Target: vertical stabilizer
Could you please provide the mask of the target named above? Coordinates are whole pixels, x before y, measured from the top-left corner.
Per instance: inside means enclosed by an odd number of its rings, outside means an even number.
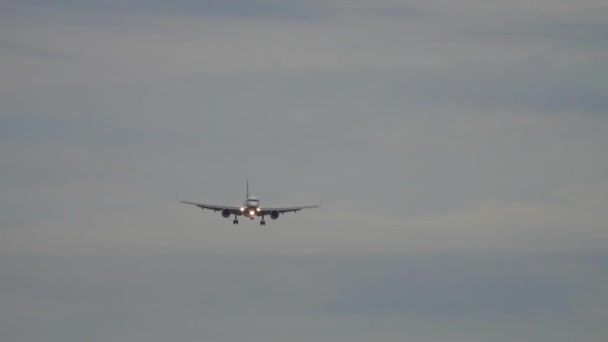
[[[246,181],[246,199],[250,198],[249,197],[249,191],[248,178]]]

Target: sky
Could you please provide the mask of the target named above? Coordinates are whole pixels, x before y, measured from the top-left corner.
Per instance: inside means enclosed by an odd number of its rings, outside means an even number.
[[[0,340],[10,342],[49,341],[370,341],[605,341],[608,334],[608,134],[608,6],[605,1],[357,0],[304,1],[300,0],[151,1],[135,0],[0,0]],[[323,208],[284,215],[262,227],[243,218],[238,226],[216,213],[177,203],[176,198],[231,206],[243,203],[246,178],[262,206],[314,204],[323,199]]]

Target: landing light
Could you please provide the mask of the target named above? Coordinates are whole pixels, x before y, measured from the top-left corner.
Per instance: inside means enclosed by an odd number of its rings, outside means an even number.
[[[252,210],[248,213],[253,216],[255,213],[255,212],[256,211]]]
[[[241,207],[240,210],[242,212],[246,209],[243,207]]]
[[[259,212],[261,211],[261,208],[259,208],[255,209]]]

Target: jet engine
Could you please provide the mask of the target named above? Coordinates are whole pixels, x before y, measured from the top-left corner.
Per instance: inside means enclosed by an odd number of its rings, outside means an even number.
[[[231,211],[228,209],[223,209],[221,213],[224,218],[227,218],[231,216]]]
[[[274,210],[270,212],[270,215],[271,219],[275,220],[278,219],[279,215],[279,212],[275,210]]]

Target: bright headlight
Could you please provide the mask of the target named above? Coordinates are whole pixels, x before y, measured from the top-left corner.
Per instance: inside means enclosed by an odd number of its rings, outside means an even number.
[[[251,215],[254,215],[255,213],[256,212],[252,210],[248,213]]]
[[[242,212],[246,209],[243,207],[241,207],[240,210]]]
[[[259,208],[255,209],[259,212],[261,211],[261,208]]]

